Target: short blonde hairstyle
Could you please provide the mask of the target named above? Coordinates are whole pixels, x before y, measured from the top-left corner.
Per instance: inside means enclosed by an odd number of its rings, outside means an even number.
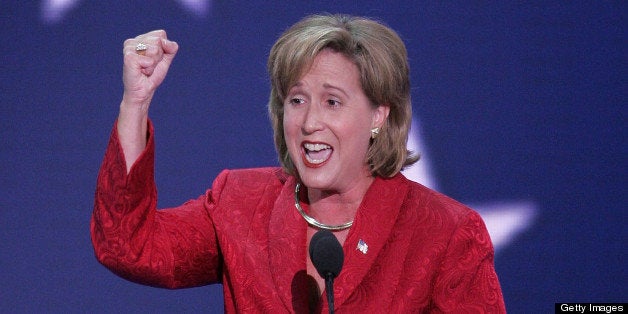
[[[373,176],[392,177],[405,167],[414,164],[419,158],[407,149],[407,140],[412,118],[409,73],[406,48],[399,36],[390,28],[371,19],[344,15],[313,15],[305,18],[294,25],[282,34],[271,49],[267,65],[271,83],[271,91],[268,107],[274,133],[274,139],[281,165],[288,173],[296,175],[294,165],[289,155],[283,129],[283,109],[285,98],[289,90],[309,68],[318,53],[327,48],[344,55],[359,67],[361,86],[374,109],[381,105],[390,107],[388,116],[375,139],[372,139],[366,158]]]

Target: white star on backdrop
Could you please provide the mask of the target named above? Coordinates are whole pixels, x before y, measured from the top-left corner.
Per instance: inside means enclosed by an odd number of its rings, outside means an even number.
[[[52,24],[60,22],[70,11],[78,5],[81,0],[44,0],[41,7],[42,19],[47,23],[52,23]],[[211,7],[211,0],[177,0],[184,8],[184,9],[190,13],[201,17],[206,15],[209,11]]]
[[[479,212],[485,222],[496,251],[506,246],[519,234],[531,226],[537,213],[537,205],[531,201],[493,201],[488,203],[474,204],[469,204],[469,206]],[[421,156],[421,161],[403,172],[408,178],[436,190],[438,189],[436,182],[430,171],[429,157],[426,150],[422,145],[421,135],[416,118],[413,122],[413,128],[409,137],[408,146],[412,151],[419,152]],[[74,8],[78,5],[81,0],[44,0],[42,4],[42,18],[44,22],[53,24],[59,22]],[[189,13],[201,17],[205,16],[211,8],[211,0],[177,0]]]
[[[525,200],[523,201],[502,200],[476,204],[467,203],[467,205],[477,211],[482,217],[489,232],[492,241],[496,251],[498,251],[513,241],[517,235],[529,228],[533,222],[537,212],[537,206],[534,202]],[[437,191],[438,189],[435,178],[431,175],[429,157],[421,139],[421,133],[418,127],[418,120],[414,119],[412,123],[412,128],[409,136],[408,145],[409,149],[420,154],[421,158],[415,165],[403,171],[404,175],[413,181],[418,182]]]

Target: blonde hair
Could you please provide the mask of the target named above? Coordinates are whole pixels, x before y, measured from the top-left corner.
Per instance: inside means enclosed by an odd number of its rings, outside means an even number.
[[[405,167],[414,164],[419,158],[407,149],[408,133],[412,118],[409,73],[406,48],[399,36],[391,29],[380,23],[367,18],[342,15],[313,15],[305,18],[294,25],[282,34],[271,49],[267,65],[271,83],[271,91],[268,107],[274,133],[274,140],[282,167],[290,174],[295,174],[295,167],[288,153],[283,127],[283,104],[288,91],[309,67],[318,53],[324,49],[329,48],[344,55],[358,66],[360,74],[361,86],[374,108],[382,105],[390,107],[389,114],[375,139],[372,139],[366,158],[372,174],[383,177],[392,177]]]

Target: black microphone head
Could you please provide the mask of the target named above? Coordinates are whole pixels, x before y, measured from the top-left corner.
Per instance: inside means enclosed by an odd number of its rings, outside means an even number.
[[[344,255],[342,247],[336,237],[329,231],[325,230],[321,230],[314,235],[310,241],[309,250],[310,257],[313,264],[319,274],[323,279],[330,275],[333,278],[337,277],[343,267]]]

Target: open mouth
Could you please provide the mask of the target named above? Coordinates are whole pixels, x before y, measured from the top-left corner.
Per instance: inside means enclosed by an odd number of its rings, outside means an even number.
[[[333,151],[332,147],[326,144],[318,143],[304,142],[302,145],[302,154],[303,160],[306,166],[314,168],[319,167],[325,164],[330,158]]]

